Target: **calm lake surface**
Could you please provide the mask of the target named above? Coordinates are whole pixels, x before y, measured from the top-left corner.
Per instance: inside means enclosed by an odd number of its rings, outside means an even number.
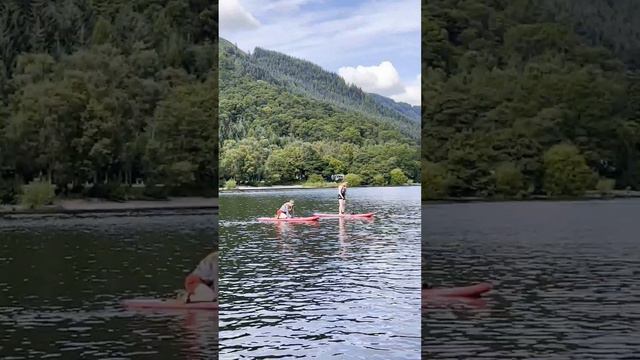
[[[420,187],[349,188],[347,210],[354,213],[377,212],[373,221],[350,219],[321,219],[317,224],[258,223],[255,218],[273,216],[277,208],[289,198],[296,201],[296,216],[307,216],[315,212],[337,212],[337,189],[277,191],[225,194],[220,196],[221,301],[220,306],[220,359],[327,358],[352,359],[420,359]]]
[[[0,219],[0,359],[36,359],[53,358],[70,359],[115,358],[156,359],[161,358],[206,359],[217,358],[217,314],[209,312],[156,313],[127,311],[119,305],[121,299],[139,297],[165,298],[175,296],[174,291],[183,286],[184,278],[214,247],[217,237],[217,215],[212,214],[167,214],[160,216],[117,216],[50,218],[23,217],[10,220]]]
[[[426,358],[441,359],[471,358],[476,359],[637,359],[640,352],[640,238],[640,200],[614,200],[581,202],[530,202],[423,205],[423,254],[425,262],[424,277],[433,285],[452,286],[487,280],[494,283],[494,289],[486,298],[486,303],[453,307],[433,306],[423,311],[423,350]]]

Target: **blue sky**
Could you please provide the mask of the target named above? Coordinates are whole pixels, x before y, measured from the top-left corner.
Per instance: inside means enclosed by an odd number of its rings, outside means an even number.
[[[247,52],[259,47],[277,51],[310,61],[342,76],[347,82],[356,84],[366,91],[373,92],[415,105],[420,105],[420,68],[421,61],[420,0],[243,0],[220,0],[220,35]]]

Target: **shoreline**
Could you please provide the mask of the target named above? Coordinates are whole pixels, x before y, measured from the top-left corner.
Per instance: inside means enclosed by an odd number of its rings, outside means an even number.
[[[182,210],[218,210],[218,198],[192,197],[172,197],[167,200],[139,200],[120,202],[111,201],[93,198],[77,199],[57,199],[53,205],[45,206],[39,209],[25,209],[18,205],[0,205],[0,218],[15,215],[44,215],[67,214],[112,213],[135,212],[171,211]]]
[[[254,191],[269,191],[292,190],[309,190],[326,189],[330,189],[338,186],[323,186],[313,187],[301,185],[276,185],[272,186],[239,186],[233,189],[227,189],[219,188],[219,194],[226,193],[234,193]],[[380,186],[371,185],[363,186],[351,186],[350,189],[359,188],[370,188],[393,187],[403,187],[420,186],[420,183],[409,185],[400,185],[394,186],[390,185]]]
[[[640,198],[640,191],[630,191],[620,190],[618,191],[614,191],[607,195],[601,195],[598,193],[588,193],[582,196],[576,197],[551,197],[544,195],[533,196],[526,198],[495,198],[473,197],[461,197],[453,198],[433,199],[431,200],[422,198],[421,201],[424,204],[442,204],[465,203],[486,203],[509,202],[525,202],[556,201],[603,201],[621,199],[636,199]]]

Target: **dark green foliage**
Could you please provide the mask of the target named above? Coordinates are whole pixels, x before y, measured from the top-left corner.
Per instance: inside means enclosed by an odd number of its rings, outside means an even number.
[[[148,185],[144,188],[143,195],[148,198],[158,200],[163,200],[167,198],[169,194],[169,190],[166,186],[162,186],[157,184],[150,184],[146,184]]]
[[[17,186],[14,181],[8,180],[4,180],[0,179],[0,204],[15,204],[18,199],[19,190]]]
[[[525,185],[522,173],[513,163],[506,163],[499,166],[495,171],[495,190],[496,194],[503,195],[509,197],[515,197],[523,191],[525,190]]]
[[[579,196],[584,194],[586,190],[593,187],[593,183],[596,178],[593,173],[588,167],[584,158],[576,147],[572,145],[562,144],[554,146],[547,151],[544,156],[544,165],[545,169],[544,178],[544,188],[547,194],[554,196]]]
[[[372,93],[367,94],[374,99],[378,103],[383,106],[388,108],[402,115],[407,118],[412,120],[418,123],[421,121],[421,110],[420,106],[411,105],[406,103],[398,102],[386,97]]]
[[[376,95],[366,93],[356,86],[347,85],[343,79],[336,74],[325,71],[315,64],[273,51],[256,48],[253,54],[246,54],[222,38],[220,45],[222,63],[228,58],[233,61],[233,65],[227,63],[222,66],[223,69],[233,68],[236,75],[247,76],[255,80],[261,80],[284,88],[288,91],[350,111],[354,111],[375,118],[379,121],[392,123],[394,127],[400,129],[404,134],[417,139],[415,135],[419,120],[419,107],[413,107],[407,104],[397,103],[393,100]]]
[[[321,176],[323,175],[315,174],[311,174],[308,178],[306,184],[310,186],[318,185],[322,185],[324,182],[324,178]]]
[[[358,174],[350,173],[346,175],[345,176],[344,181],[349,183],[348,184],[348,185],[354,187],[354,186],[358,186],[362,184],[363,180],[361,176]]]
[[[615,179],[619,187],[640,188],[640,96],[640,77],[636,74],[639,44],[640,13],[630,0],[617,1],[593,0],[544,0],[488,1],[433,0],[423,3],[423,72],[426,76],[423,86],[422,160],[438,166],[435,188],[442,189],[440,171],[446,172],[446,196],[514,196],[546,192],[544,154],[556,144],[571,143],[584,158],[587,168],[606,178]],[[559,190],[554,186],[549,192],[561,195],[579,194],[584,191],[582,184],[576,188]],[[428,197],[438,197],[429,186]],[[590,189],[597,184],[590,180],[586,186]],[[509,169],[499,167],[509,162]]]
[[[426,161],[424,161],[422,168],[421,181],[422,199],[441,199],[446,197],[448,192],[447,185],[447,178],[446,169],[442,165]]]
[[[246,54],[222,39],[223,44],[220,48],[220,136],[221,142],[220,175],[222,180],[235,179],[238,183],[255,184],[266,182],[273,184],[305,181],[314,173],[328,178],[333,174],[343,174],[350,172],[361,174],[363,183],[372,183],[375,174],[386,174],[398,167],[410,178],[417,179],[419,175],[419,150],[416,136],[418,124],[414,120],[397,112],[391,114],[365,104],[375,98],[354,87],[348,87],[337,75],[329,73],[310,63],[270,51],[258,50],[252,55]],[[394,103],[396,107],[407,110],[404,105]]]
[[[378,174],[373,177],[372,184],[378,186],[382,186],[386,185],[386,181],[387,182],[384,176],[380,174]]]
[[[37,209],[52,203],[55,197],[54,186],[49,183],[48,181],[37,180],[22,186],[22,193],[20,196],[20,202],[23,207],[29,209]]]
[[[129,185],[139,178],[148,182],[165,183],[170,188],[192,189],[196,192],[217,187],[217,70],[217,5],[205,1],[150,0],[118,1],[90,0],[29,1],[7,0],[0,4],[0,48],[3,52],[0,73],[0,166],[12,169],[27,182],[42,174],[66,194],[69,183],[72,192],[81,192],[86,182],[96,184],[88,193],[96,196],[120,200],[127,198]]]
[[[391,185],[403,185],[407,183],[408,182],[408,178],[407,177],[401,169],[398,168],[391,170],[389,174],[390,180]]]

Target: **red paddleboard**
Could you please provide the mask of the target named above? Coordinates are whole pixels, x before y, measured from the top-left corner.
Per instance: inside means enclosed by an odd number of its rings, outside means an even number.
[[[135,309],[174,309],[197,310],[218,310],[218,302],[203,302],[185,303],[176,299],[170,299],[166,300],[160,299],[131,299],[127,300],[123,300],[122,303],[125,307]]]
[[[479,283],[474,285],[462,287],[442,288],[422,289],[422,297],[479,297],[483,294],[491,290],[493,286],[489,283]]]
[[[316,221],[320,218],[317,216],[313,216],[309,217],[298,217],[290,218],[278,219],[274,217],[265,217],[259,218],[256,220],[261,221],[284,222],[303,222]]]
[[[343,215],[337,214],[336,214],[314,213],[316,214],[313,215],[316,216],[323,218],[368,218],[373,217],[374,213],[352,214],[341,214]]]

